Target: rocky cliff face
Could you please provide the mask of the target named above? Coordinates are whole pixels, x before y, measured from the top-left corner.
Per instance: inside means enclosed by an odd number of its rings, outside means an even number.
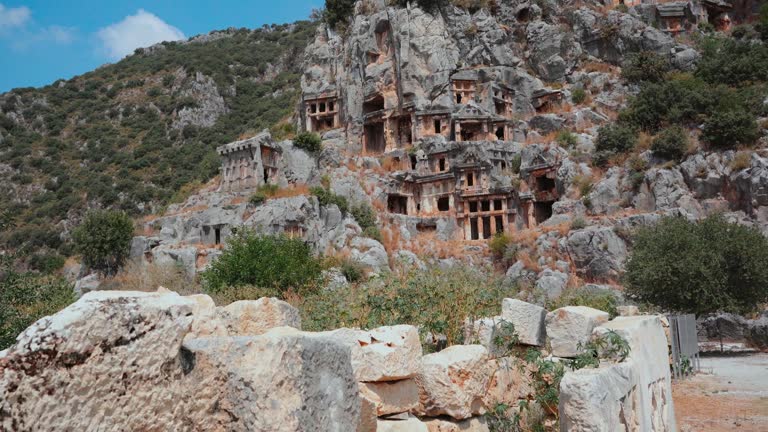
[[[536,296],[558,297],[566,287],[587,283],[616,284],[622,276],[629,249],[628,234],[637,227],[651,224],[666,215],[679,215],[694,220],[722,211],[729,220],[766,230],[765,154],[761,147],[749,154],[698,150],[677,164],[667,163],[648,149],[607,169],[592,163],[599,127],[610,124],[638,89],[620,77],[621,67],[631,54],[652,52],[682,72],[694,68],[700,53],[659,29],[637,7],[625,12],[595,4],[577,5],[556,2],[502,1],[497,8],[470,11],[446,1],[428,11],[409,1],[405,8],[374,0],[358,2],[348,26],[341,32],[320,24],[305,51],[297,118],[300,128],[322,134],[323,150],[315,155],[297,149],[288,141],[271,147],[280,148],[275,178],[260,181],[261,168],[245,172],[241,181],[271,182],[288,191],[322,183],[354,205],[365,204],[375,207],[382,239],[367,238],[352,217],[344,217],[334,206],[320,207],[313,197],[270,199],[257,207],[243,203],[255,188],[194,196],[176,210],[189,210],[157,219],[148,244],[165,246],[159,249],[141,249],[147,254],[208,242],[202,232],[216,225],[224,230],[241,223],[267,233],[299,233],[320,252],[348,253],[377,272],[404,254],[430,260],[489,261],[485,240],[503,231],[512,237],[519,258],[507,271],[510,281],[529,284]],[[186,264],[191,273],[209,260],[192,258],[209,255],[192,246]]]

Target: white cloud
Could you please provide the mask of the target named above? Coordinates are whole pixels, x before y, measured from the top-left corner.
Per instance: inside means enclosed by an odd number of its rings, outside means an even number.
[[[17,51],[27,51],[32,45],[43,44],[67,45],[73,42],[76,37],[77,30],[74,28],[55,25],[32,31],[21,31],[10,45]]]
[[[103,45],[109,57],[118,60],[134,52],[137,48],[150,46],[163,41],[174,41],[186,38],[184,34],[177,28],[168,24],[155,15],[141,9],[134,15],[128,16],[121,21],[99,30],[97,34]]]
[[[0,4],[0,31],[8,30],[25,26],[31,17],[31,12],[28,7],[24,6],[13,8],[7,8],[2,4]]]

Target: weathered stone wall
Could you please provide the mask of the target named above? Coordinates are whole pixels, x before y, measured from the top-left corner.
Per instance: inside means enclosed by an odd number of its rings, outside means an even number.
[[[586,308],[565,308],[546,315],[545,309],[516,300],[504,299],[500,315],[468,324],[467,345],[456,345],[425,356],[416,326],[400,325],[369,330],[343,329],[316,333],[302,332],[298,310],[283,301],[271,298],[237,302],[218,308],[207,295],[180,296],[162,289],[155,293],[101,291],[90,293],[54,316],[43,318],[19,336],[17,344],[0,354],[0,430],[17,432],[42,430],[245,431],[489,431],[485,414],[501,403],[513,407],[534,396],[529,370],[497,347],[495,335],[503,321],[513,323],[520,332],[521,343],[544,348],[546,331],[551,332],[550,341],[567,334],[575,338],[614,330],[629,341],[633,353],[624,363],[567,374],[562,383],[561,423],[565,430],[616,430],[617,425],[628,425],[628,430],[674,431],[665,335],[657,317],[621,318],[594,328],[604,313]],[[568,323],[575,331],[558,330]]]
[[[595,369],[586,369],[566,373],[560,385],[560,431],[576,432],[581,431],[613,431],[620,430],[644,432],[659,431],[675,432],[676,427],[671,388],[671,381],[666,338],[661,320],[654,316],[636,316],[618,318],[594,329],[594,334],[602,334],[613,330],[628,342],[631,349],[628,359],[618,364],[605,365]]]

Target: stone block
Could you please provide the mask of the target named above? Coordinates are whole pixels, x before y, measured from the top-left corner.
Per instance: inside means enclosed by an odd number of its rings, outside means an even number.
[[[345,328],[326,332],[317,333],[318,336],[327,336],[339,341],[350,348],[353,368],[358,381],[366,382],[394,381],[410,378],[416,375],[422,355],[422,350],[418,331],[415,326],[405,325],[379,327],[369,331]]]
[[[624,362],[605,366],[595,369],[585,369],[566,373],[562,380],[559,411],[562,430],[578,432],[608,430],[635,430],[645,432],[658,431],[675,432],[676,426],[672,396],[667,343],[661,319],[655,316],[637,316],[633,317],[620,317],[595,329],[593,334],[598,335],[613,331],[623,337],[630,345],[630,354]]]
[[[399,413],[408,412],[418,406],[419,398],[419,391],[416,382],[412,379],[405,380],[382,382],[359,383],[361,397],[374,405],[377,416],[382,416]]]
[[[377,432],[429,432],[426,424],[416,417],[410,417],[404,420],[394,419],[391,420],[387,419],[379,419],[377,422]]]
[[[320,337],[282,326],[259,336],[204,338],[186,341],[184,345],[189,361],[186,380],[192,387],[194,398],[187,402],[186,411],[190,413],[192,423],[200,430],[310,431],[325,430],[355,430],[361,420],[361,403],[350,360],[350,353],[347,347],[327,337]]]
[[[552,348],[552,355],[557,357],[572,358],[580,354],[579,345],[588,342],[593,332],[594,328],[608,321],[609,317],[608,313],[584,306],[567,306],[551,312],[546,315],[546,332]]]
[[[515,407],[521,399],[526,399],[534,393],[528,369],[521,370],[519,360],[513,357],[503,357],[489,360],[490,368],[493,372],[484,400],[485,406],[491,408],[500,403]]]
[[[521,343],[529,345],[542,346],[545,341],[545,324],[546,310],[542,307],[519,300],[507,298],[502,301],[502,313],[501,318],[513,324],[518,335]]]
[[[250,336],[262,334],[274,328],[286,326],[301,329],[301,323],[299,311],[288,303],[278,299],[265,297],[257,300],[246,300],[234,302],[222,308],[217,308],[217,317],[226,328],[229,336]]]
[[[469,419],[458,421],[443,418],[427,419],[424,421],[429,432],[489,432],[490,430],[484,417],[474,417]]]
[[[437,353],[426,355],[422,358],[421,366],[415,380],[419,386],[420,401],[415,413],[421,416],[434,416],[446,415],[459,420],[486,413],[486,408],[483,399],[486,394],[493,372],[488,361],[489,357],[487,349],[480,345],[455,345]]]

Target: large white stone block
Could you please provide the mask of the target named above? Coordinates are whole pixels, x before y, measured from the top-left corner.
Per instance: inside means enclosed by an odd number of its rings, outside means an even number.
[[[420,398],[419,406],[414,412],[419,415],[434,416],[446,415],[458,419],[466,419],[476,415],[485,414],[486,408],[483,399],[486,394],[492,374],[487,349],[480,345],[454,345],[440,352],[423,356],[416,380],[419,386]]]
[[[522,344],[540,346],[544,345],[546,333],[545,332],[545,319],[547,312],[543,307],[525,302],[515,299],[505,298],[502,303],[502,313],[501,318],[513,324]]]
[[[640,432],[675,432],[676,427],[666,338],[661,320],[655,316],[618,317],[595,329],[593,334],[600,335],[612,330],[629,342],[630,350],[628,358],[622,363],[604,366],[598,369],[586,369],[566,373],[561,383],[560,408],[560,421],[562,430],[578,432],[597,431],[632,430]]]
[[[260,336],[205,338],[186,341],[184,345],[191,360],[186,380],[196,391],[187,403],[187,412],[193,413],[193,423],[201,430],[308,431],[353,431],[360,423],[360,399],[350,360],[350,353],[347,347],[331,339],[308,334],[288,327],[274,329]]]
[[[358,381],[365,382],[394,381],[413,377],[417,373],[422,353],[418,330],[414,326],[406,325],[380,327],[372,330],[340,329],[316,334],[320,336],[327,336],[344,344],[350,348],[352,357],[352,365]]]
[[[553,356],[571,358],[580,355],[579,345],[587,343],[593,333],[594,328],[608,321],[609,317],[608,313],[584,306],[567,306],[551,312],[546,315],[546,333],[551,345]]]

